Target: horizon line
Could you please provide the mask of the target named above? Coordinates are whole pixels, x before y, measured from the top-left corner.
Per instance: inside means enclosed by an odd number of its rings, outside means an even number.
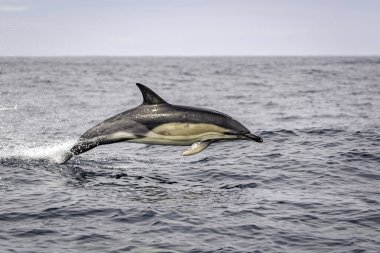
[[[179,55],[125,55],[99,54],[77,55],[69,54],[67,55],[0,55],[1,58],[51,58],[70,57],[74,58],[79,57],[89,57],[93,58],[100,57],[98,58],[105,57],[128,57],[145,58],[143,57],[150,58],[161,58],[159,57],[166,58],[200,58],[211,57],[209,58],[216,57],[214,58],[221,57],[380,57],[380,54],[263,54],[261,55],[257,54],[243,55],[235,54],[237,55],[230,54],[222,55],[224,54],[216,55]]]

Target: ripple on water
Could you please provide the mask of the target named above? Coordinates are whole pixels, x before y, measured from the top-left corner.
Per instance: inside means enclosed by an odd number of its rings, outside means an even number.
[[[0,94],[0,251],[11,252],[89,252],[378,252],[379,218],[379,149],[380,141],[377,103],[379,71],[377,57],[271,57],[163,58],[84,57],[78,58],[0,58],[2,84]],[[84,131],[104,119],[137,105],[142,101],[134,82],[143,81],[173,103],[205,107],[222,111],[237,119],[265,140],[261,144],[245,141],[215,143],[203,152],[191,157],[180,157],[184,147],[150,146],[128,143],[102,146],[75,157],[66,164],[57,164],[57,160]]]

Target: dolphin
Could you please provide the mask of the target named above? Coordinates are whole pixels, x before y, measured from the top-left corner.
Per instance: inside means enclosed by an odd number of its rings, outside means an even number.
[[[182,153],[183,156],[194,155],[204,150],[211,144],[218,141],[237,140],[245,139],[263,143],[263,138],[253,134],[244,126],[236,120],[226,114],[212,110],[194,107],[170,104],[149,88],[140,83],[136,83],[142,94],[143,102],[141,105],[116,115],[87,130],[65,156],[63,163],[68,161],[74,155],[78,155],[94,148],[98,146],[120,142],[128,142],[149,144],[170,145],[191,146]]]

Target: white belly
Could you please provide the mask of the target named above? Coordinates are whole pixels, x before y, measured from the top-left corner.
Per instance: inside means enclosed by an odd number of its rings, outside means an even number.
[[[155,134],[151,132],[149,132],[146,136],[146,137],[128,140],[128,142],[141,143],[149,144],[170,145],[176,145],[185,146],[193,144],[195,142],[207,140],[212,140],[233,139],[237,137],[235,137],[230,135],[226,135],[218,133],[213,133],[211,132],[198,135],[172,136],[162,135]]]
[[[233,139],[237,137],[231,135],[225,135],[224,133],[228,131],[227,129],[214,125],[210,124],[204,124],[200,123],[196,124],[190,123],[166,123],[168,124],[163,124],[155,128],[148,132],[144,138],[137,139],[131,140],[133,142],[150,144],[171,145],[190,145],[195,142],[207,140],[212,140]]]

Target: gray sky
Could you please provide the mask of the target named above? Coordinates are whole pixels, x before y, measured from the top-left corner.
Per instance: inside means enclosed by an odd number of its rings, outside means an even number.
[[[207,0],[49,0],[0,0],[0,56],[89,55],[263,55],[380,55],[380,1],[376,0],[247,0],[213,1]]]

